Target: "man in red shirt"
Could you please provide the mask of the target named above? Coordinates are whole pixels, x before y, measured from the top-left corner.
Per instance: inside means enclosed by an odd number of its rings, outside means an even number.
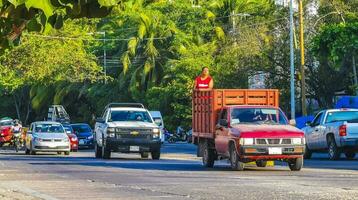
[[[195,79],[194,90],[205,91],[209,91],[213,89],[213,85],[214,85],[212,77],[209,74],[209,68],[207,67],[203,67],[202,70],[201,74]]]

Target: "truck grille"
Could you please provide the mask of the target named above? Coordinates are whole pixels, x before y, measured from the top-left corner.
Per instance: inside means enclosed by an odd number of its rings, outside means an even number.
[[[116,137],[119,139],[146,139],[150,140],[152,136],[152,129],[147,129],[129,128],[116,128]]]
[[[291,145],[292,143],[291,139],[286,139],[278,138],[272,139],[258,138],[260,139],[255,139],[255,144],[258,145]]]

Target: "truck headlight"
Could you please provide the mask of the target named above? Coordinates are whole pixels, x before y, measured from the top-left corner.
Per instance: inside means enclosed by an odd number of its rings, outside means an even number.
[[[158,128],[154,128],[153,131],[153,133],[158,133],[159,135],[160,130]]]
[[[108,136],[111,137],[115,137],[115,133],[109,133]]]
[[[302,138],[292,138],[292,144],[295,145],[301,145],[302,143]]]
[[[239,143],[241,144],[239,145],[253,145],[254,143],[254,139],[252,138],[241,138]]]
[[[107,132],[110,133],[115,133],[115,128],[113,127],[109,127],[108,129],[107,127]]]

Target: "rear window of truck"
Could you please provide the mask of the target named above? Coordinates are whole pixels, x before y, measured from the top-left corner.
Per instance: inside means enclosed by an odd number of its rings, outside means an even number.
[[[327,115],[326,123],[341,122],[343,121],[352,122],[358,123],[358,111],[338,111],[336,112],[329,112]]]

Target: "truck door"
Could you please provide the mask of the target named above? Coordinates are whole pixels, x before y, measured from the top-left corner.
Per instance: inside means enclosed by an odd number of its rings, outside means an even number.
[[[319,140],[321,136],[323,128],[322,130],[321,122],[324,114],[324,112],[319,112],[321,113],[318,113],[312,122],[310,127],[308,128],[307,135],[307,142],[308,148],[313,149],[319,149]]]
[[[215,135],[216,133],[215,139],[215,143],[216,149],[219,154],[224,154],[227,152],[228,146],[228,133],[229,131],[228,126],[224,126],[220,124],[221,119],[222,120],[224,120],[228,121],[228,112],[227,108],[224,108],[221,112],[219,116],[218,123],[216,127],[216,130]]]

